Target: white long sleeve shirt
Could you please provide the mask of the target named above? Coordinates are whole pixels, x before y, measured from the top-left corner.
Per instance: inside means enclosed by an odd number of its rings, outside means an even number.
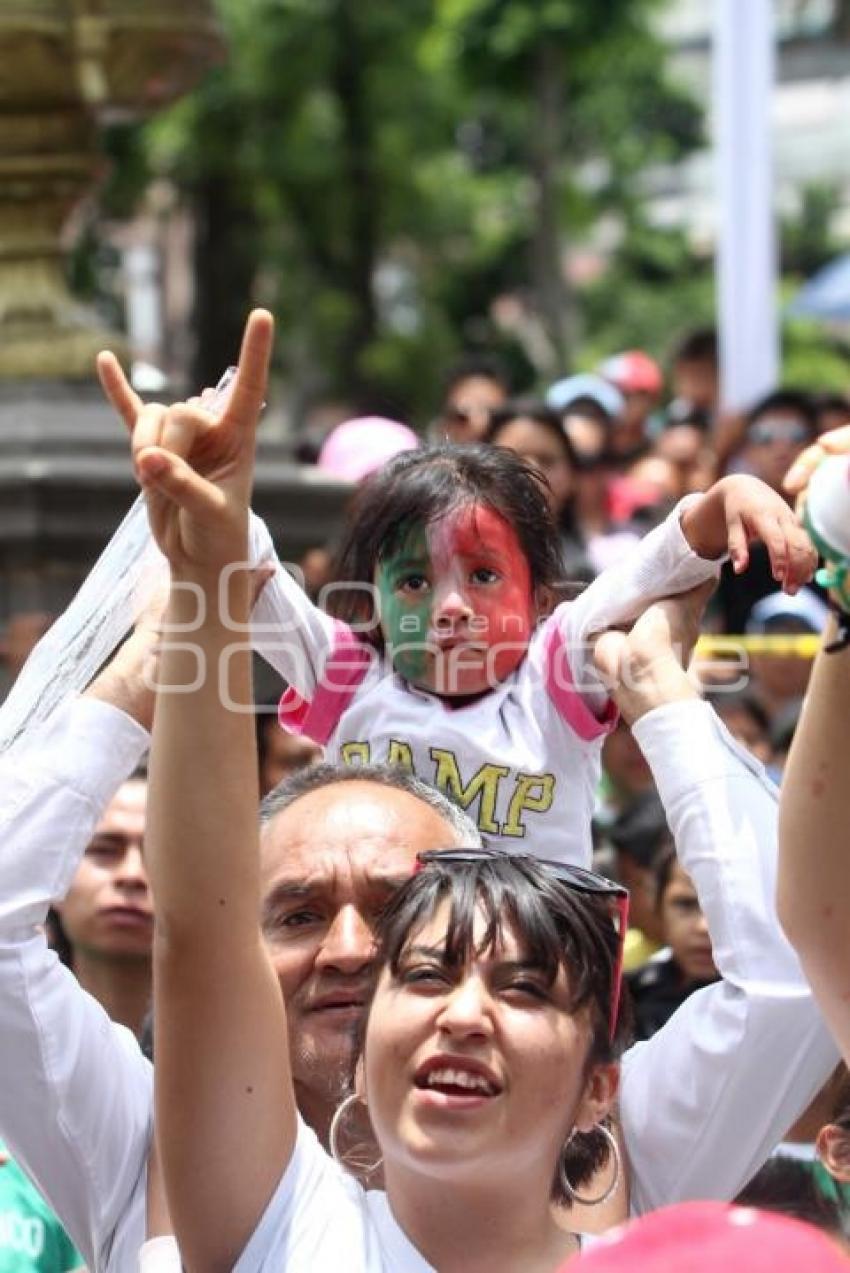
[[[706,705],[697,702],[661,707],[640,721],[635,731],[655,771],[683,861],[699,889],[724,980],[692,997],[653,1039],[630,1050],[624,1058],[620,1110],[632,1171],[632,1205],[639,1212],[686,1197],[731,1197],[764,1159],[836,1063],[837,1056],[792,951],[778,929],[774,904],[776,797],[756,763],[734,744]],[[0,770],[0,1132],[62,1220],[93,1273],[132,1273],[145,1237],[146,1164],[152,1129],[152,1071],[129,1032],[113,1023],[48,949],[41,928],[50,901],[66,891],[102,810],[148,742],[145,732],[121,712],[93,699],[69,704],[40,751]],[[275,1241],[275,1195],[250,1245],[263,1261],[269,1254],[264,1235]]]

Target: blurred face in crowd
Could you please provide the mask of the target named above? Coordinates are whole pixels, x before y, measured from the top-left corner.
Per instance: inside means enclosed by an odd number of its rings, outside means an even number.
[[[442,425],[447,440],[457,444],[480,442],[488,430],[492,412],[506,401],[507,395],[505,387],[497,380],[485,375],[472,375],[457,382],[449,392],[442,414]]]
[[[147,783],[138,779],[123,784],[100,820],[66,897],[56,905],[65,934],[74,952],[93,958],[149,958],[153,931],[153,909],[143,857]]]
[[[518,417],[499,429],[495,444],[513,451],[545,477],[548,483],[547,498],[553,515],[556,519],[570,499],[575,489],[575,475],[566,449],[560,445],[549,429],[530,418]]]
[[[621,426],[627,433],[630,438],[640,438],[644,432],[649,417],[657,405],[658,401],[658,396],[645,390],[624,390],[623,395],[625,404],[620,421]]]
[[[787,471],[812,439],[808,421],[793,410],[778,409],[759,417],[750,424],[747,431],[744,458],[754,474],[774,489],[782,493],[782,482]]]
[[[708,927],[694,887],[688,874],[677,863],[672,866],[669,878],[660,900],[660,910],[665,943],[670,947],[673,957],[681,970],[685,980],[706,981],[719,975],[714,964]]]
[[[617,796],[624,800],[643,791],[649,790],[655,785],[651,771],[629,727],[620,719],[614,729],[607,735],[603,747],[603,765],[605,772],[615,788]]]
[[[651,867],[641,865],[632,855],[619,849],[616,859],[618,880],[629,890],[629,924],[643,933],[647,938],[660,944],[663,940],[663,932],[657,906],[655,873]]]
[[[769,709],[774,710],[786,702],[803,697],[807,688],[813,662],[812,658],[793,655],[755,655],[751,656],[751,673],[755,690],[766,702]],[[812,635],[812,629],[802,621],[789,616],[775,619],[766,625],[765,630],[768,635]]]
[[[733,738],[764,764],[770,763],[773,757],[769,738],[764,728],[758,719],[742,705],[732,703],[725,707],[718,695],[716,709]]]
[[[654,451],[675,466],[678,474],[678,487],[680,495],[694,492],[701,493],[707,490],[715,479],[715,461],[712,451],[706,444],[704,431],[691,424],[680,424],[666,428],[656,440]]]
[[[669,461],[658,455],[651,454],[643,457],[629,467],[628,476],[632,481],[652,493],[651,503],[674,502],[679,496],[680,491],[678,474],[675,468]]]
[[[694,409],[711,413],[715,410],[718,396],[718,368],[711,358],[678,359],[672,368],[672,377],[674,397],[682,399],[691,405]]]
[[[299,1107],[309,1121],[320,1124],[324,1113],[341,1099],[350,1079],[356,1032],[367,995],[374,952],[374,921],[400,884],[411,874],[417,852],[454,845],[458,836],[437,811],[407,792],[362,780],[330,784],[301,796],[264,825],[261,838],[262,926],[286,1004],[294,1079]]]

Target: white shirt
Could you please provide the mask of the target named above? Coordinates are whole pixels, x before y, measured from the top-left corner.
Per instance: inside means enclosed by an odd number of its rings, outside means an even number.
[[[730,1198],[751,1177],[829,1074],[839,1058],[790,947],[781,935],[775,915],[776,797],[760,766],[737,746],[705,703],[690,702],[656,709],[634,728],[655,773],[685,868],[695,881],[713,938],[715,959],[725,980],[692,996],[654,1038],[629,1050],[623,1061],[620,1115],[632,1169],[632,1206],[638,1212],[693,1197]],[[148,739],[139,726],[105,703],[84,699],[68,705],[38,754],[0,765],[0,1128],[14,1157],[30,1172],[94,1273],[134,1271],[145,1239],[146,1162],[152,1127],[152,1071],[128,1031],[114,1024],[48,950],[41,929],[50,899],[65,893],[106,802],[134,766]]]
[[[575,601],[560,605],[537,628],[516,670],[473,703],[458,708],[449,700],[414,687],[395,673],[388,658],[360,640],[349,626],[328,619],[282,570],[264,590],[257,607],[268,633],[256,632],[257,647],[291,684],[281,703],[281,722],[293,733],[305,734],[325,747],[326,760],[350,764],[387,763],[399,765],[440,789],[466,809],[489,844],[589,867],[592,855],[591,824],[599,778],[602,741],[617,717],[592,664],[589,639],[605,628],[635,618],[653,599],[687,590],[718,574],[720,562],[700,558],[691,548],[681,528],[681,513],[695,497],[689,497],[623,558],[597,578]],[[275,631],[275,612],[281,635],[266,644]]]

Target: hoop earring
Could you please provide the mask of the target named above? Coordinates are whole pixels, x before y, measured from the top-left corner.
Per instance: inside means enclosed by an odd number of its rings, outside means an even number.
[[[575,1136],[575,1131],[570,1135],[559,1162],[559,1177],[563,1190],[574,1202],[586,1206],[591,1207],[603,1204],[612,1196],[619,1184],[622,1171],[622,1161],[619,1147],[616,1137],[604,1123],[598,1123],[593,1130],[601,1133],[607,1142],[614,1160],[614,1173],[611,1181],[604,1192],[593,1198],[581,1197],[573,1187],[566,1174],[564,1159],[564,1154]]]
[[[352,1170],[343,1155],[339,1145],[340,1131],[343,1120],[354,1105],[359,1102],[365,1104],[357,1094],[352,1092],[343,1099],[334,1112],[328,1131],[328,1145],[331,1156],[337,1165],[348,1171]],[[361,1171],[364,1176],[369,1177],[382,1166],[383,1160],[380,1156],[377,1161],[371,1164],[354,1164],[354,1169]]]

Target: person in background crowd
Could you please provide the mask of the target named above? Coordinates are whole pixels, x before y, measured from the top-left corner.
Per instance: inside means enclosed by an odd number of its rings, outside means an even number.
[[[671,361],[670,376],[673,398],[668,408],[667,417],[669,425],[685,421],[696,424],[708,434],[712,430],[719,408],[719,361],[717,335],[712,328],[700,328],[691,331],[681,338],[674,351]]]
[[[823,632],[829,616],[828,606],[810,587],[803,587],[795,596],[774,592],[755,603],[751,610],[744,629],[745,635],[812,636]],[[751,690],[767,712],[771,722],[791,704],[797,704],[805,694],[811,672],[813,658],[811,654],[754,654],[750,659]]]
[[[628,981],[633,1003],[635,1037],[639,1040],[652,1037],[691,994],[716,980],[719,975],[714,962],[709,931],[693,882],[680,864],[672,846],[654,864],[655,886],[655,904],[665,949],[653,956],[648,963],[629,974]]]
[[[442,404],[429,432],[434,443],[446,441],[459,444],[477,442],[483,439],[489,427],[493,411],[508,401],[510,390],[509,377],[497,357],[484,354],[470,354],[457,363],[447,374],[444,384]]]
[[[810,396],[794,390],[781,390],[763,397],[746,416],[746,430],[739,460],[749,471],[786,498],[782,486],[785,473],[816,435],[816,417]],[[754,603],[776,591],[776,581],[761,545],[753,545],[749,570],[743,575],[736,574],[729,563],[723,568],[718,595],[718,603],[723,619],[724,631],[742,634]]]
[[[814,403],[817,420],[817,430],[819,435],[833,430],[850,423],[850,397],[844,394],[824,393],[815,396]]]
[[[601,834],[614,850],[614,875],[629,891],[630,901],[629,926],[624,951],[624,970],[629,972],[645,964],[664,944],[664,931],[657,904],[657,891],[655,865],[660,856],[670,850],[672,839],[663,807],[653,785],[651,789],[635,797],[618,817]]]
[[[740,1203],[786,1214],[811,1223],[844,1241],[850,1238],[850,1162],[848,1158],[848,1129],[850,1121],[850,1080],[843,1062],[830,1077],[763,1166],[736,1199]]]
[[[789,1217],[818,1229],[835,1241],[840,1243],[844,1238],[844,1227],[841,1212],[836,1199],[820,1188],[808,1163],[797,1157],[777,1153],[767,1161],[734,1200],[739,1205]]]
[[[783,494],[783,479],[794,462],[817,435],[817,415],[813,399],[807,393],[792,389],[780,389],[766,395],[751,408],[747,416],[747,425],[741,457],[747,469],[775,490]]]
[[[628,726],[621,716],[605,738],[602,754],[602,778],[600,786],[600,806],[597,817],[602,819],[603,826],[628,811],[633,803],[645,793],[654,791],[652,774],[642,753]]]
[[[610,495],[613,472],[610,450],[615,418],[624,408],[624,400],[616,388],[598,376],[578,375],[556,382],[546,393],[547,404],[560,415],[562,426],[574,449],[578,463],[575,503],[576,520],[585,543],[589,564],[596,575],[622,557],[638,543],[639,535],[634,528],[614,526]]]
[[[534,468],[546,479],[546,494],[560,537],[565,582],[580,581],[589,582],[594,573],[586,557],[584,541],[577,518],[576,506],[579,463],[576,452],[555,411],[541,402],[518,400],[496,409],[484,440],[491,445],[501,446],[513,451]]]
[[[845,1065],[839,1067],[837,1081],[828,1086],[831,1106],[826,1121],[817,1132],[815,1144],[816,1150],[816,1159],[812,1169],[816,1182],[826,1196],[834,1198],[843,1222],[845,1235],[850,1240],[850,1076]]]
[[[321,762],[323,749],[309,739],[291,734],[280,727],[277,717],[277,700],[258,704],[256,710],[257,740],[260,792],[261,799],[277,786],[284,778],[305,768]]]
[[[732,691],[708,691],[706,697],[733,737],[765,765],[769,766],[773,759],[773,749],[771,741],[771,724],[769,715],[759,699],[750,688]]]
[[[59,1222],[26,1175],[8,1154],[0,1139],[0,1273],[84,1273],[83,1260]]]
[[[716,457],[707,439],[704,429],[693,423],[684,422],[669,425],[660,432],[654,440],[653,453],[665,459],[675,467],[678,479],[677,496],[707,490],[717,478],[717,466]]]
[[[54,943],[82,987],[102,1004],[112,1020],[127,1027],[135,1036],[139,1034],[151,1001],[151,950],[153,934],[153,908],[143,856],[147,791],[147,780],[142,776],[123,783],[100,819],[66,895],[53,905],[57,925]]]
[[[663,385],[663,376],[660,368],[654,360],[641,350],[627,350],[608,359],[598,367],[599,374],[615,386],[623,397],[623,406],[611,434],[611,455],[617,465],[627,465],[647,454],[650,448],[650,425],[652,416],[659,406]]]

